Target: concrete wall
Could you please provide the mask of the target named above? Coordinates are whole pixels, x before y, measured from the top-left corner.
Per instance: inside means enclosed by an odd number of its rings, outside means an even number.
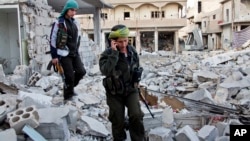
[[[222,43],[222,47],[225,49],[229,49],[231,46],[232,39],[231,34],[232,34],[231,31],[231,26],[230,25],[228,26],[223,26],[222,41],[221,39]]]
[[[165,6],[161,9],[164,11],[165,11],[165,18],[168,19],[173,19],[182,18],[180,16],[179,9],[179,5],[175,4],[169,4]]]
[[[248,0],[234,0],[236,1],[235,4],[235,20],[238,21],[250,20],[250,1]]]
[[[219,8],[221,7],[219,6],[221,6],[219,2],[221,1],[219,0],[201,0],[202,2],[202,12],[204,13],[213,11]]]
[[[232,21],[232,8],[231,4],[232,6],[231,1],[227,1],[229,2],[224,3],[223,8],[223,23],[227,23]],[[229,9],[229,15],[227,18],[227,11],[226,13],[227,9]]]

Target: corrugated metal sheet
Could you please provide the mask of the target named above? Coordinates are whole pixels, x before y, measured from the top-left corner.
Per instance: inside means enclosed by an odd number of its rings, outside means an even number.
[[[250,26],[248,26],[248,27],[240,31],[234,32],[233,35],[233,46],[234,48],[241,47],[244,43],[250,39]]]

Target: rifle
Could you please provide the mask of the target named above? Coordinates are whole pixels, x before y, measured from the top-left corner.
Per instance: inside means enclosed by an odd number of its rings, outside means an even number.
[[[138,86],[138,91],[141,98],[147,109],[152,117],[153,119],[154,117],[154,115],[149,108],[149,106],[146,101],[145,97],[141,94],[140,88]]]
[[[64,85],[65,88],[67,88],[66,82],[65,81],[65,77],[63,67],[61,65],[60,60],[55,66],[52,62],[52,60],[51,60],[48,65],[47,68],[47,70],[51,70],[52,65],[54,70],[54,71],[58,73],[62,78]]]

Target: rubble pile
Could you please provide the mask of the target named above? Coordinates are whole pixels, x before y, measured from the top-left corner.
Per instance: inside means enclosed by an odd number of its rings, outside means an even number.
[[[225,140],[229,140],[229,124],[244,124],[238,120],[237,115],[231,114],[219,114],[198,104],[178,98],[179,97],[184,98],[231,109],[236,109],[236,105],[249,105],[250,101],[250,76],[250,62],[249,64],[250,50],[246,49],[237,51],[187,52],[180,54],[162,51],[151,53],[143,52],[141,56],[141,64],[144,69],[140,85],[147,89],[146,98],[150,105],[150,110],[155,115],[153,119],[148,110],[143,102],[141,104],[145,114],[144,119],[144,123],[147,133],[149,141],[159,141],[168,140],[185,141],[214,140],[218,141]],[[102,85],[103,76],[101,76],[98,66],[94,66],[75,88],[77,95],[70,101],[64,102],[62,93],[63,83],[59,75],[53,72],[33,72],[26,83],[23,82],[27,76],[24,70],[29,69],[25,66],[18,66],[13,75],[5,76],[0,66],[0,94],[0,138],[12,141],[23,141],[29,139],[40,138],[40,140],[67,141],[107,141],[112,140],[111,132],[111,124],[108,120],[108,107],[106,104],[105,91]]]

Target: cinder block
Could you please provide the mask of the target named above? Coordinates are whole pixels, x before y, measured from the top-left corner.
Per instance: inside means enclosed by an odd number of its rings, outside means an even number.
[[[22,133],[22,128],[26,125],[28,125],[34,128],[36,128],[39,124],[39,118],[37,110],[35,106],[29,106],[31,107],[22,108],[18,109],[15,111],[7,114],[7,119],[10,125],[10,127],[14,128],[17,134],[18,134]]]
[[[28,82],[28,86],[34,86],[37,81],[42,77],[40,73],[36,72],[35,71],[29,79]]]

